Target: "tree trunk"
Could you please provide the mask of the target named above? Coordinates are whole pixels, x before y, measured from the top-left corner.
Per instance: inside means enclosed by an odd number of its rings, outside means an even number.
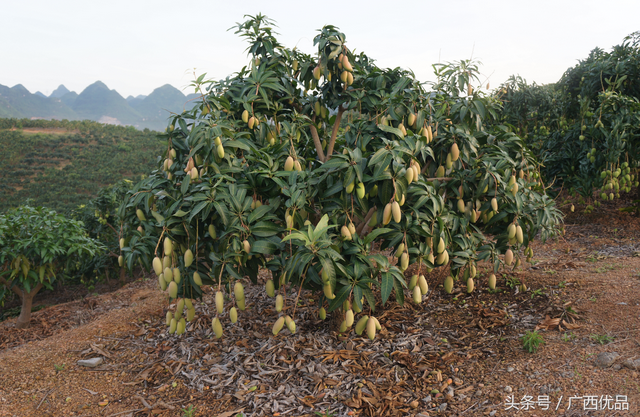
[[[120,274],[119,281],[120,279],[120,284],[123,285],[126,283],[125,269],[126,268],[122,267],[120,269]]]
[[[28,293],[23,290],[21,295],[22,301],[21,312],[16,322],[16,328],[28,328],[30,325],[30,321],[32,305],[34,297],[41,288],[43,284],[39,284]]]

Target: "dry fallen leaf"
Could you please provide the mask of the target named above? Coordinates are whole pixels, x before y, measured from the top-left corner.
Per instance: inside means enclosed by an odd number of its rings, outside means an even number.
[[[562,318],[554,318],[552,319],[547,315],[544,321],[538,324],[535,329],[536,330],[542,329],[547,330],[553,329],[559,326],[561,319]]]
[[[241,408],[234,411],[226,412],[217,415],[217,417],[232,417],[239,413],[243,412],[245,408]]]
[[[580,325],[573,323],[568,323],[567,321],[563,320],[561,324],[569,330],[571,330],[576,329],[581,327]]]

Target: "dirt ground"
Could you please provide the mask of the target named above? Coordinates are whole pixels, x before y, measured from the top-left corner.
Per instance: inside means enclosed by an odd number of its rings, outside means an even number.
[[[468,295],[460,285],[451,296],[442,290],[443,274],[429,274],[430,293],[422,304],[389,305],[375,309],[382,326],[374,342],[353,333],[339,335],[331,323],[316,320],[313,295],[304,293],[295,309],[298,331],[293,335],[284,330],[275,338],[270,331],[277,314],[262,289],[246,285],[248,305],[235,326],[226,321],[223,339],[212,338],[210,291],[196,307],[198,315],[181,338],[169,335],[164,321],[169,302],[157,288],[155,279],[140,279],[116,291],[49,307],[33,313],[31,329],[15,330],[12,318],[0,324],[0,416],[250,416],[561,416],[640,416],[640,219],[617,211],[615,207],[604,207],[589,215],[568,213],[565,236],[546,243],[535,242],[535,262],[498,276],[498,292],[490,292],[486,282],[487,270],[482,270],[474,292]],[[521,337],[537,328],[544,341],[534,354],[524,350]],[[80,359],[101,358],[104,362],[94,369],[78,365]]]
[[[11,131],[19,130],[26,134],[60,134],[79,133],[79,130],[74,130],[70,131],[64,128],[21,128],[23,129],[10,128]]]

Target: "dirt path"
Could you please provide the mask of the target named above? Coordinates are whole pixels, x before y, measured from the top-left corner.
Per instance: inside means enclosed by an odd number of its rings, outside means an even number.
[[[10,131],[14,131],[19,130],[26,134],[61,134],[59,135],[66,134],[80,134],[79,130],[70,130],[63,128],[25,128],[19,129],[15,128],[11,128]]]
[[[29,342],[18,347],[6,349],[0,353],[0,416],[23,416],[108,415],[120,411],[131,405],[131,396],[137,392],[131,387],[120,383],[121,370],[116,367],[95,372],[76,365],[81,352],[87,349],[100,352],[100,344],[96,344],[96,337],[116,337],[137,331],[136,323],[145,318],[157,316],[160,312],[163,295],[148,286],[134,285],[133,288],[125,288],[98,298],[96,309],[102,304],[106,307],[102,313],[89,323],[67,330],[63,330],[43,340]],[[63,309],[67,305],[63,304],[34,313],[33,320],[45,319],[52,309]],[[107,406],[98,405],[107,400]]]
[[[225,335],[220,341],[211,338],[209,305],[197,304],[198,318],[181,339],[168,335],[164,320],[167,303],[151,279],[96,298],[95,304],[63,304],[34,313],[34,321],[51,336],[0,351],[0,416],[106,416],[149,415],[184,416],[186,407],[193,406],[198,416],[274,416],[360,415],[365,416],[546,416],[640,416],[640,339],[640,270],[638,218],[611,216],[605,225],[596,219],[569,218],[565,238],[535,246],[536,263],[498,277],[499,293],[488,292],[485,279],[478,280],[476,292],[467,295],[460,286],[452,296],[444,293],[439,285],[441,277],[429,277],[430,299],[420,305],[394,306],[375,312],[383,327],[373,343],[352,333],[346,336],[337,334],[328,323],[316,320],[313,296],[304,293],[296,314],[299,331],[293,336],[286,330],[275,339],[270,330],[276,315],[272,303],[258,287],[247,288],[248,307],[236,325],[225,324]],[[538,326],[544,341],[535,354],[524,351],[520,337]],[[0,324],[0,346],[16,339],[10,320]],[[103,356],[105,363],[94,369],[77,366],[77,360]],[[529,289],[522,294],[517,283],[525,282]]]

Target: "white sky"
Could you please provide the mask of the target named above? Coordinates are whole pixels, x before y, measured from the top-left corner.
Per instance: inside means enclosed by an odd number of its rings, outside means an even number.
[[[308,53],[313,53],[313,38],[322,26],[331,23],[347,35],[347,47],[366,53],[382,67],[400,67],[412,69],[420,81],[434,80],[431,64],[474,57],[482,62],[481,71],[494,88],[513,74],[519,74],[529,82],[546,83],[556,82],[567,68],[574,65],[597,46],[606,50],[621,43],[624,37],[640,29],[640,0],[521,1],[517,0],[341,1],[336,2],[253,0],[231,1],[102,0],[0,0],[0,84],[10,86],[22,84],[33,93],[39,90],[48,96],[60,83],[78,93],[98,79],[125,96],[148,95],[153,89],[168,83],[187,93],[193,92],[186,88],[195,73],[218,79],[237,71],[247,63],[244,41],[227,29],[244,19],[245,14],[263,13],[277,22],[280,42],[289,49],[295,46]]]

